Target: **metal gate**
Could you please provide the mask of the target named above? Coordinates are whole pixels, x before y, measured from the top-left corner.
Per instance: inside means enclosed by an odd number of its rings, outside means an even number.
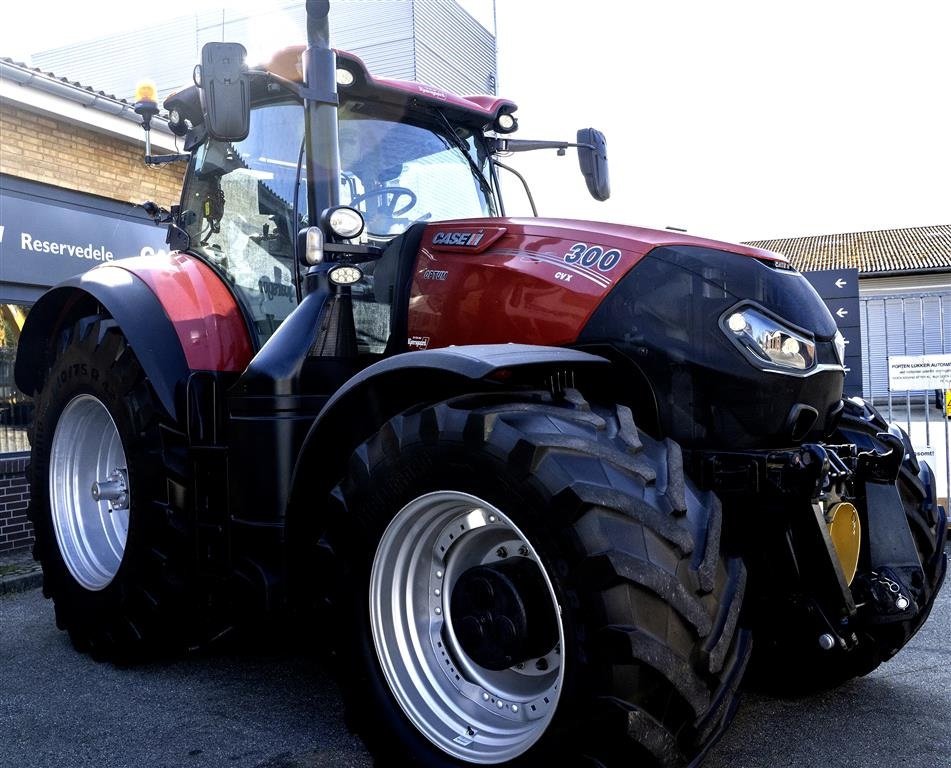
[[[928,461],[935,473],[938,493],[947,507],[948,490],[951,485],[951,451],[949,447],[949,420],[947,416],[946,395],[943,390],[926,390],[894,393],[889,390],[888,357],[896,355],[917,355],[951,353],[951,295],[939,293],[917,293],[897,295],[861,297],[863,388],[864,399],[879,409],[889,421],[896,421],[908,431],[919,457]]]

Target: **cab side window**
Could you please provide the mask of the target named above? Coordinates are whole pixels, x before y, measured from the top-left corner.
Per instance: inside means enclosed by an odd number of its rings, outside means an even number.
[[[250,313],[260,344],[267,340],[296,306],[298,300],[295,282],[295,239],[301,218],[294,222],[294,200],[297,187],[297,171],[302,139],[302,107],[295,103],[279,103],[252,110],[250,134],[243,142],[208,141],[196,154],[194,174],[182,200],[188,212],[191,247],[222,271]]]

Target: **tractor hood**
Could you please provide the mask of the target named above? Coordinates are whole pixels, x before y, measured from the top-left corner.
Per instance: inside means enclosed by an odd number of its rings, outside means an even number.
[[[506,218],[453,221],[428,225],[422,235],[409,302],[409,349],[421,349],[459,344],[515,342],[593,347],[612,351],[636,368],[655,401],[677,400],[657,409],[658,430],[688,445],[711,444],[759,445],[769,441],[795,442],[831,424],[840,400],[844,370],[833,318],[811,285],[781,255],[760,249],[664,231],[587,221]]]
[[[610,246],[642,255],[659,246],[689,245],[717,249],[770,262],[782,262],[788,266],[788,261],[780,254],[759,248],[688,235],[684,233],[587,220],[531,218],[510,218],[499,221],[527,232],[540,233],[566,240],[581,241],[596,240]]]

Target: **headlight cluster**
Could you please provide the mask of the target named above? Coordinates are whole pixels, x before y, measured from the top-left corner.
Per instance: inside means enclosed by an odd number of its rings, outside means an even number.
[[[803,371],[810,369],[816,364],[816,347],[814,341],[784,326],[776,320],[750,307],[745,307],[727,314],[725,321],[725,329],[735,344],[755,357],[779,367]]]

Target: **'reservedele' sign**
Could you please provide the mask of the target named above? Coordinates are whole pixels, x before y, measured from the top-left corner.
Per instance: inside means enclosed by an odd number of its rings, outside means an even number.
[[[90,208],[76,208],[36,199],[9,194],[4,190],[0,200],[0,281],[28,285],[51,286],[98,265],[131,256],[150,255],[166,251],[166,228]]]

